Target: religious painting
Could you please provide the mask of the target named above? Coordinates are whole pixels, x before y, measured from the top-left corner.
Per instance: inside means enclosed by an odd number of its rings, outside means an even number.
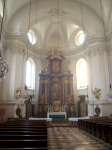
[[[53,63],[53,70],[54,72],[58,72],[59,70],[59,62],[55,61]]]
[[[61,88],[60,84],[56,83],[53,83],[52,87],[51,88],[51,100],[52,104],[56,101],[60,102],[59,101],[61,102]]]
[[[96,106],[95,111],[95,112],[98,116],[101,112],[101,110],[99,106]]]

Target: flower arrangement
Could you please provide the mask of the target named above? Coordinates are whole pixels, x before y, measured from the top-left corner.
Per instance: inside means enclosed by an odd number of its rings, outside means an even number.
[[[99,100],[101,97],[101,89],[99,89],[95,88],[94,92],[92,89],[92,93],[94,94],[96,100],[97,98]]]

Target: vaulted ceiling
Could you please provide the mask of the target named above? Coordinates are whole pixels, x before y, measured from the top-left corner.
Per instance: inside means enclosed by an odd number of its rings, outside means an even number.
[[[49,51],[50,47],[54,45],[59,45],[62,49],[62,53],[66,53],[69,51],[78,51],[84,45],[78,46],[75,43],[75,37],[78,31],[83,30],[85,30],[84,31],[86,35],[86,41],[91,37],[97,36],[98,37],[103,35],[104,33],[103,23],[102,20],[101,5],[102,4],[103,17],[105,25],[105,29],[107,32],[111,28],[111,24],[112,0],[102,0],[102,3],[100,4],[100,0],[36,0],[31,0],[31,6],[30,4],[30,0],[6,0],[5,12],[4,21],[4,25],[6,32],[7,33],[5,38],[8,40],[19,40],[24,43],[27,43],[27,33],[29,29],[31,29],[35,32],[37,37],[37,41],[35,45],[30,45],[31,48],[35,47],[36,51],[40,51],[40,49],[43,51]],[[82,1],[82,10],[81,7],[81,1]],[[30,5],[31,7],[31,13],[30,10]],[[30,18],[29,16],[30,13]]]

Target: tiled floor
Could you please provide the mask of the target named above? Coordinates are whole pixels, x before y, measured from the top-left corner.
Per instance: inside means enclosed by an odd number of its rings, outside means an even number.
[[[51,150],[112,150],[112,147],[108,144],[101,141],[96,138],[92,137],[91,135],[87,134],[86,133],[82,131],[77,128],[71,127],[51,127],[53,128],[48,128],[48,149]]]

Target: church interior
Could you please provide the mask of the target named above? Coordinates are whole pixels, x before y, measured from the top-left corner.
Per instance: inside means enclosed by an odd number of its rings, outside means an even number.
[[[49,149],[72,149],[74,145],[66,145],[67,139],[63,133],[70,133],[69,137],[70,137],[75,138],[75,133],[72,137],[72,132],[75,132],[80,135],[86,139],[87,135],[82,135],[84,131],[80,131],[76,129],[79,123],[79,129],[87,130],[78,120],[79,118],[88,119],[93,119],[104,118],[111,123],[112,115],[112,50],[112,0],[36,0],[0,0],[0,80],[0,124],[8,121],[27,120],[30,118],[33,122],[34,119],[42,120],[46,119],[48,126],[52,126],[54,123],[54,128],[48,128],[48,134],[50,138],[56,140],[54,137],[58,138],[59,134],[66,142],[64,146],[67,148],[56,148],[56,143],[49,146]],[[87,140],[83,142],[82,147],[78,147],[80,144],[73,149],[79,150],[92,149],[92,145],[88,148],[84,143],[88,143]],[[112,149],[112,148],[107,145],[102,146],[95,148],[99,150],[104,148],[110,150]],[[63,127],[68,121],[68,127],[66,124],[65,130]],[[111,135],[111,144],[112,146],[112,134]],[[112,132],[112,128],[109,128],[110,132]],[[57,128],[56,124],[60,125]]]

